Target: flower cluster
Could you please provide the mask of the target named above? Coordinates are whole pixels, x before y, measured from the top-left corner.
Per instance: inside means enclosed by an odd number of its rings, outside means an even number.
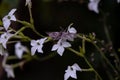
[[[3,22],[3,27],[0,27],[0,30],[4,32],[0,35],[0,47],[1,47],[0,49],[1,53],[0,51],[1,55],[5,56],[4,57],[3,62],[3,64],[2,64],[4,68],[7,73],[8,77],[12,77],[14,78],[15,76],[13,70],[13,66],[11,65],[6,64],[8,56],[7,48],[7,44],[8,44],[10,39],[13,38],[21,38],[23,35],[23,33],[21,37],[20,35],[22,34],[19,34],[19,29],[18,31],[14,31],[10,26],[11,26],[12,21],[17,21],[16,17],[14,16],[16,15],[14,15],[17,10],[18,9],[12,9],[5,17],[4,16],[2,20]],[[54,41],[55,39],[56,44],[54,44],[51,50],[52,51],[56,51],[57,49],[57,53],[61,56],[62,56],[65,50],[65,48],[71,47],[71,45],[69,41],[74,41],[74,38],[76,38],[77,31],[76,30],[74,27],[69,26],[67,30],[67,31],[56,32],[52,32],[48,33],[49,37],[51,37]],[[32,39],[30,41],[31,49],[29,52],[29,48],[28,50],[27,46],[22,45],[21,41],[15,41],[15,51],[14,51],[16,56],[18,59],[22,59],[23,55],[23,53],[29,53],[30,51],[32,57],[33,56],[34,56],[36,52],[41,53],[43,53],[43,49],[42,51],[43,45],[48,38],[46,37],[42,38],[36,40]],[[31,0],[26,0],[26,4],[25,5],[29,7],[33,6],[31,4]],[[77,69],[74,70],[72,74],[76,75],[76,71]],[[77,77],[70,75],[66,75],[69,76],[73,76],[71,77],[75,78]],[[66,71],[67,73],[65,74],[68,74],[68,71],[70,70]],[[71,66],[73,67],[76,65]],[[6,51],[3,51],[4,50]]]
[[[0,36],[0,54],[4,56],[4,58],[2,64],[4,68],[7,73],[8,78],[9,77],[13,77],[14,79],[15,75],[14,74],[12,65],[10,65],[6,64],[8,55],[7,48],[7,44],[12,37],[18,37],[18,38],[21,36],[17,35],[19,33],[10,28],[12,21],[17,21],[17,20],[14,14],[15,13],[17,9],[13,9],[7,14],[9,15],[4,16],[2,20],[3,24],[3,27],[0,27],[0,31],[2,31],[2,34]],[[34,55],[36,51],[41,52],[39,53],[43,53],[42,48],[44,43],[47,38],[40,38],[42,39],[35,40],[31,40],[31,47],[32,45],[31,50],[31,55]],[[16,55],[18,59],[22,59],[23,54],[24,52],[28,53],[29,52],[27,47],[22,45],[21,42],[22,41],[17,41],[17,43],[15,45],[15,55]],[[26,5],[31,6],[31,0],[26,0]]]
[[[12,9],[8,14],[9,15],[5,15],[7,16],[3,17],[2,22],[3,20],[3,27],[4,27],[6,31],[2,34],[1,33],[0,39],[0,43],[4,46],[2,47],[6,48],[6,44],[9,39],[14,35],[10,33],[12,31],[7,29],[9,28],[9,27],[11,23],[11,21],[16,21],[16,19],[14,15],[13,15],[16,10],[17,9]]]
[[[75,28],[69,26],[67,31],[65,32],[66,31],[62,32],[55,32],[49,33],[47,34],[55,40],[58,40],[57,44],[53,45],[52,50],[53,51],[57,50],[57,52],[61,57],[63,55],[64,49],[64,48],[71,47],[71,44],[67,41],[74,41],[74,39],[76,36],[77,31],[76,30]],[[57,34],[57,35],[54,34],[58,33]]]
[[[69,25],[66,30],[58,32],[47,32],[47,35],[49,36],[44,36],[39,33],[35,28],[33,22],[32,14],[31,10],[32,4],[31,0],[26,0],[25,7],[27,5],[30,16],[30,20],[29,22],[16,19],[15,15],[15,11],[16,13],[17,9],[12,9],[7,15],[2,18],[2,27],[0,27],[0,56],[3,56],[2,65],[2,66],[5,72],[6,71],[8,79],[10,77],[15,78],[14,69],[14,68],[23,66],[24,63],[31,60],[36,59],[36,58],[39,59],[39,57],[35,55],[37,53],[44,54],[44,50],[43,48],[46,43],[47,45],[47,42],[53,41],[54,44],[52,45],[50,53],[54,51],[57,55],[63,56],[63,52],[64,53],[66,48],[70,51],[83,58],[86,63],[87,63],[89,67],[88,69],[81,69],[77,63],[75,63],[71,66],[68,66],[67,69],[66,71],[65,69],[64,80],[68,80],[70,77],[76,79],[77,79],[77,71],[93,71],[98,80],[99,79],[102,80],[101,76],[100,76],[91,64],[90,64],[85,55],[86,51],[85,50],[85,41],[93,44],[100,53],[101,55],[111,68],[113,68],[113,71],[116,71],[117,74],[117,67],[119,71],[119,65],[115,65],[115,69],[114,67],[109,61],[98,46],[97,45],[98,42],[97,42],[95,33],[87,35],[78,34],[76,29],[73,26],[72,28],[72,24]],[[89,0],[88,7],[88,9],[95,12],[95,13],[99,13],[99,4],[100,0]],[[32,31],[36,33],[39,37],[37,40],[36,38],[36,40],[30,37],[25,35],[22,31],[26,29],[27,28],[32,29]],[[76,38],[83,40],[80,42],[82,43],[79,47],[79,51],[76,50],[71,48],[72,46],[71,42],[75,41],[75,37]],[[13,21],[21,24],[24,25],[24,26],[17,30],[14,30],[11,26],[11,25]],[[8,44],[11,45],[11,42],[14,46],[14,50],[15,56],[12,56],[12,58],[9,56],[11,55],[8,50]],[[14,65],[15,64],[7,64],[8,59],[20,59],[21,62],[18,63]],[[26,47],[23,43],[23,42],[27,42],[28,45]],[[116,62],[119,64],[119,59],[117,56]],[[46,57],[43,59],[47,59],[52,56],[51,55]],[[120,3],[120,0],[117,0],[118,3]]]

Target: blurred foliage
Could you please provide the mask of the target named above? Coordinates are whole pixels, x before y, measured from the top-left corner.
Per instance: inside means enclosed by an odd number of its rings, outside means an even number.
[[[120,53],[120,48],[118,50]]]
[[[65,28],[69,23],[73,22],[75,24],[74,25],[78,31],[79,32],[85,33],[94,32],[97,34],[97,38],[104,39],[106,40],[106,36],[104,30],[104,23],[102,20],[103,17],[102,14],[98,14],[98,15],[93,12],[88,10],[86,4],[80,4],[86,1],[87,4],[87,1],[89,0],[79,0],[82,2],[78,3],[77,4],[78,0],[57,0],[59,1],[63,1],[63,3],[53,2],[56,0],[32,0],[34,4],[33,5],[32,9],[35,22],[36,29],[40,32],[47,31],[54,31],[60,28],[57,26],[61,26]],[[27,64],[26,67],[27,69],[23,69],[26,71],[19,73],[17,73],[17,78],[19,78],[15,80],[23,80],[23,78],[27,80],[32,80],[36,78],[36,79],[40,80],[58,80],[57,76],[58,78],[59,76],[59,80],[62,80],[63,76],[64,69],[66,69],[66,64],[70,64],[74,62],[78,62],[81,66],[82,67],[88,67],[81,58],[79,61],[79,57],[76,57],[76,55],[69,53],[71,54],[64,54],[64,56],[62,58],[58,56],[47,61],[45,63],[37,64],[37,62],[35,62],[31,64]],[[117,22],[120,19],[118,15],[117,14],[119,13],[117,9],[120,7],[117,5],[116,7],[116,4],[114,0],[101,0],[100,4],[100,8],[106,13],[109,13],[109,16],[106,17],[108,18],[107,21],[109,19],[106,26],[108,26],[108,23],[110,23],[111,27],[109,30],[110,30],[110,36],[111,34],[116,37],[114,37],[114,44],[115,42],[118,47],[119,40],[117,35],[116,35],[119,29]],[[87,44],[86,49],[87,49],[86,54],[88,58],[94,66],[97,71],[98,69],[98,73],[103,77],[103,80],[111,80],[113,78],[109,79],[108,79],[109,75],[111,78],[113,74],[114,76],[114,72],[112,70],[100,56],[100,55],[96,49],[92,46],[90,44],[86,43]],[[1,18],[7,14],[12,8],[19,8],[17,16],[18,15],[24,19],[29,17],[29,15],[27,15],[27,11],[28,12],[25,7],[23,9],[24,4],[23,0],[2,0],[2,1],[0,4],[0,18]],[[78,78],[79,79],[87,80],[92,78],[94,77],[89,74],[91,73],[83,73],[85,72],[81,73],[80,74]],[[108,51],[107,49],[106,52],[106,53],[110,61],[112,62],[114,57],[109,56]],[[76,45],[72,46],[76,48],[76,46],[80,44],[80,41],[75,41]],[[94,38],[96,37],[91,35],[93,34],[89,34],[90,38]],[[31,35],[28,30],[27,32],[26,30],[26,35]],[[2,21],[0,19],[0,25],[2,25]],[[106,42],[105,47],[108,46],[109,49],[109,47],[107,43]],[[28,75],[31,77],[25,77],[25,75]],[[40,74],[45,77],[40,77]],[[77,1],[73,3],[70,2],[73,1]],[[46,73],[51,75],[48,75],[46,77]],[[34,36],[36,35],[32,34],[33,37],[36,37]],[[116,49],[119,51],[120,53],[120,49]],[[29,74],[26,74],[27,70]],[[50,66],[49,67],[47,66],[46,65],[46,64]],[[32,67],[29,68],[27,67],[30,66]],[[87,77],[83,77],[87,75]],[[102,46],[98,46],[101,47],[102,49]],[[35,64],[32,66],[31,65]],[[110,72],[111,74],[108,73]]]
[[[44,2],[49,2],[54,0],[41,0]]]
[[[2,21],[0,19],[0,25],[2,25]]]
[[[16,7],[18,4],[19,0],[2,0],[2,2],[0,4],[0,17],[3,17],[7,12],[8,14],[9,10],[11,10],[11,9]]]

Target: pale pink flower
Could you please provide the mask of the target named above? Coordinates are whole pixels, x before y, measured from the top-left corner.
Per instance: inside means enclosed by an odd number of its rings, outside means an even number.
[[[61,39],[56,43],[58,44],[53,45],[52,50],[53,51],[57,50],[57,53],[61,56],[62,56],[65,50],[64,48],[71,47],[71,44],[70,43],[65,41]]]
[[[4,33],[0,36],[0,43],[4,46],[2,47],[6,48],[6,44],[9,39],[14,35],[8,32],[6,32]]]
[[[32,45],[31,52],[33,56],[37,50],[39,52],[42,53],[43,53],[43,52],[42,48],[44,43],[47,38],[44,38],[36,40],[31,40],[31,47]]]
[[[3,16],[2,22],[3,20],[3,25],[6,30],[8,30],[9,27],[11,23],[11,19],[12,21],[16,21],[16,18],[14,14],[16,10],[17,9],[12,9],[8,14],[8,16],[7,14],[4,18]]]
[[[68,66],[67,70],[65,70],[64,79],[64,80],[68,80],[69,77],[71,77],[75,79],[77,79],[76,71],[82,71],[82,70],[77,63],[73,64],[72,66]]]
[[[7,77],[10,78],[10,77],[15,78],[13,67],[10,65],[6,64],[7,59],[8,55],[8,53],[4,53],[3,57],[4,56],[2,63],[2,66],[7,74]]]
[[[100,0],[89,0],[88,7],[88,9],[97,13],[99,13],[98,5],[99,5]]]
[[[15,53],[18,58],[21,59],[24,52],[27,52],[27,48],[24,46],[19,42],[18,41],[15,45]]]

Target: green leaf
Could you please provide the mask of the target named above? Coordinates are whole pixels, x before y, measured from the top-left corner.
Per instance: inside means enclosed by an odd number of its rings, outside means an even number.
[[[17,7],[19,0],[2,0],[1,4],[0,5],[0,16],[1,18],[5,16],[12,8],[17,8]]]

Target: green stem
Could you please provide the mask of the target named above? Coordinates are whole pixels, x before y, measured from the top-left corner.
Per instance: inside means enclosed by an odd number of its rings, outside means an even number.
[[[19,20],[15,20],[18,22],[28,27],[33,27],[33,25],[28,22]]]
[[[54,51],[53,53],[51,53],[48,55],[44,57],[39,58],[39,57],[35,55],[32,57],[36,60],[40,61],[44,61],[49,59],[57,55]]]
[[[110,43],[111,47],[113,43],[112,43],[109,33],[109,31],[105,23],[104,22],[104,28],[105,32],[108,42],[109,45]],[[120,63],[119,60],[120,62],[119,58],[114,49],[113,48],[114,53],[114,57],[115,57],[117,62]],[[120,65],[119,67],[117,66],[116,66],[119,71],[120,69],[120,67],[119,69]]]
[[[42,35],[34,28],[31,29],[38,35],[42,37],[46,37]]]
[[[34,26],[34,21],[33,18],[31,8],[29,5],[28,7],[30,18],[30,22],[33,26],[31,27],[34,32],[38,35],[42,37],[45,37],[38,32],[38,30],[37,32]]]
[[[26,36],[21,32],[25,29],[29,27],[24,27],[26,26],[23,27],[19,30],[17,31],[11,28],[10,29],[14,32],[16,33],[14,34],[13,38],[20,38],[24,39],[25,42],[27,40],[28,41],[32,40],[27,36]],[[17,35],[18,34],[20,35]],[[13,42],[14,42],[14,41],[13,40]]]
[[[103,24],[106,37],[108,43],[111,44],[112,44],[111,37],[110,37],[108,28],[107,24],[106,20],[107,21],[108,14],[105,14],[102,10],[101,12],[103,16],[103,21],[102,19]]]
[[[112,44],[112,43],[109,33],[108,29],[105,23],[104,25],[104,29],[107,39],[108,43],[111,44]]]
[[[78,33],[77,37],[88,42],[90,42],[92,41],[84,36],[80,36]]]
[[[90,71],[94,71],[93,68],[88,68],[90,69],[82,69],[82,71],[86,71],[86,72]]]
[[[36,56],[37,55],[32,56],[28,53],[27,55],[23,55],[22,59],[23,58],[26,59],[22,61],[12,65],[14,69],[15,68],[21,66],[21,65],[26,63],[34,59],[40,61],[44,61],[49,59],[57,55],[55,54],[57,53],[52,52],[54,53],[52,53],[47,56],[40,58]],[[11,60],[18,59],[16,56],[8,56],[7,60]]]
[[[34,25],[28,22],[24,21],[17,20],[17,22],[18,22],[30,28],[38,35],[42,37],[46,37],[42,35],[34,28]]]
[[[84,55],[85,53],[85,39],[82,39],[82,49]],[[85,37],[84,35],[83,37]]]
[[[27,36],[26,36],[22,33],[21,32],[18,36],[14,36],[17,38],[17,37],[21,39],[21,43],[23,41],[31,41],[31,38]]]
[[[28,7],[30,18],[30,23],[33,24],[34,24],[34,21],[32,15],[31,7],[29,5]]]
[[[89,66],[95,73],[99,78],[101,80],[103,79],[101,77],[95,69],[94,69],[85,56],[83,57],[85,61]]]
[[[71,48],[67,48],[67,49],[81,57],[83,57],[86,63],[89,65],[90,69],[92,69],[99,78],[101,80],[103,79],[101,77],[97,72],[92,66],[83,54]]]
[[[19,41],[8,41],[7,44],[10,44],[18,42]]]
[[[116,73],[117,71],[114,67],[109,61],[101,50],[96,44],[89,39],[81,36],[79,34],[78,37],[87,41],[93,44],[100,53],[101,55],[109,65]]]
[[[7,60],[11,60],[18,59],[18,57],[16,56],[8,56]],[[23,58],[27,58],[31,56],[27,55],[23,55],[22,59]]]
[[[106,57],[99,47],[93,42],[92,43],[100,53],[101,55],[104,59],[115,72],[118,72],[117,71],[114,67]],[[117,73],[117,74],[118,74],[119,73]]]
[[[107,21],[108,13],[104,13],[104,11],[100,10],[102,14],[103,18],[103,24],[106,37],[109,45],[113,46],[112,39],[111,41],[110,33],[108,28]],[[114,49],[113,48],[113,52],[116,53],[114,55],[116,59],[116,60],[118,63],[119,64],[120,64],[120,60]],[[116,67],[119,71],[120,69],[120,67],[119,69],[120,65],[119,67],[117,65]]]
[[[13,68],[19,67],[24,65],[26,63],[32,60],[30,59],[26,59],[28,60],[24,60],[18,63],[12,65]]]
[[[23,27],[17,31],[14,35],[17,35],[18,34],[27,28],[28,27]]]
[[[85,56],[81,53],[71,48],[67,48],[68,50],[72,52],[81,57],[83,57]]]

